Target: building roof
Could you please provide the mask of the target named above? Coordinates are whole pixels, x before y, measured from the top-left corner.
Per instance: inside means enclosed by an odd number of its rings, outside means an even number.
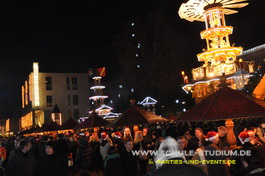
[[[157,102],[158,101],[150,97],[147,97],[139,104],[144,105],[151,105],[149,104],[155,105]]]
[[[64,130],[71,129],[80,124],[72,118],[69,119],[65,122],[63,123],[60,129],[60,130]]]
[[[55,131],[59,130],[61,126],[59,125],[55,122],[49,122],[51,123],[43,124],[44,125],[40,128],[38,128],[34,131],[31,132],[34,133],[49,131]]]
[[[178,117],[177,117],[173,114],[171,113],[169,117],[168,116],[168,120],[173,121],[177,121]]]
[[[261,117],[265,117],[265,102],[263,101],[247,95],[239,91],[229,88],[225,87],[225,88],[220,89],[200,102],[200,103],[188,111],[178,119],[181,121],[199,121],[216,120],[220,120],[236,118],[246,118]]]
[[[73,129],[82,129],[86,128],[101,127],[106,125],[110,123],[106,120],[102,118],[95,113],[92,113],[92,115],[90,115],[88,119],[87,119],[83,122],[80,124],[75,126]]]
[[[241,59],[247,60],[262,59],[264,59],[265,57],[265,44],[261,45],[260,45],[244,51],[243,52],[242,54],[237,56],[238,59],[243,58]]]
[[[56,103],[52,112],[53,113],[61,113],[61,111],[59,109],[58,105]]]
[[[133,107],[128,108],[122,115],[111,124],[113,126],[117,126],[115,127],[122,126],[140,125],[143,124],[154,124],[158,122],[164,122],[168,121],[167,119],[154,114],[150,112],[140,108],[136,106],[131,106]]]

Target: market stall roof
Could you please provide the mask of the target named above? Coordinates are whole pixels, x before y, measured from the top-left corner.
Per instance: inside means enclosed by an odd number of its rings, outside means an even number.
[[[72,118],[70,118],[65,122],[64,122],[60,128],[59,129],[59,130],[63,130],[72,129],[76,126],[80,124]]]
[[[247,50],[243,51],[243,53],[242,54],[237,56],[237,59],[240,59],[241,58],[245,60],[249,60],[252,61],[250,60],[260,59],[264,59],[265,53],[265,44],[264,44],[257,46]]]
[[[35,133],[49,131],[55,131],[59,130],[61,126],[59,125],[55,122],[50,122],[52,123],[45,124],[44,123],[42,127],[38,129],[31,133]]]
[[[189,110],[177,120],[179,121],[203,121],[220,120],[238,118],[248,118],[261,117],[265,117],[265,102],[248,95],[236,90],[230,88],[226,87],[220,89],[200,102],[199,104]]]
[[[174,114],[170,114],[170,117],[169,115],[168,120],[173,121],[177,121],[178,117],[174,116]]]
[[[154,124],[158,122],[164,122],[168,121],[167,119],[160,116],[156,115],[151,112],[147,111],[136,106],[134,106],[129,108],[118,118],[109,125],[108,126],[118,127],[119,126],[126,126],[137,125],[150,124]]]
[[[76,125],[73,129],[81,129],[88,128],[99,127],[104,126],[110,123],[106,120],[98,116],[96,113],[92,113],[92,115],[90,115],[88,119],[87,119],[83,122],[80,124]]]
[[[38,126],[36,127],[34,127],[24,131],[22,131],[18,134],[21,135],[33,133],[36,129],[37,130],[41,128]]]

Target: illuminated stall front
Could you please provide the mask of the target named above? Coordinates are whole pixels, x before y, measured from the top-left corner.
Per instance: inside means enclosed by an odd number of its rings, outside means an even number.
[[[22,117],[21,118],[21,129],[23,130],[28,129],[33,126],[33,114],[34,113],[30,112],[28,113]]]

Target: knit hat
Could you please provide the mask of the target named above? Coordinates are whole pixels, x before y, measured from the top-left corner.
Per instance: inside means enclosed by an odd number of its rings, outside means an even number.
[[[249,142],[250,141],[250,137],[248,132],[244,131],[243,131],[238,135],[240,136],[238,136],[241,143],[244,144],[245,142]]]
[[[218,133],[215,132],[215,131],[211,131],[207,133],[207,137],[209,141],[210,139],[210,141],[214,139],[219,137]]]
[[[54,148],[54,142],[52,141],[48,141],[45,145],[46,148],[48,146]]]
[[[107,133],[104,131],[102,132],[101,133],[101,138],[104,139],[107,137]]]

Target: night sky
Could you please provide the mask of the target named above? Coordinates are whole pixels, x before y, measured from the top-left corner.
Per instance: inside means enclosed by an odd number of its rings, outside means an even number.
[[[177,13],[181,3],[187,2],[180,0],[91,0],[86,1],[70,0],[65,1],[59,0],[55,1],[49,0],[7,1],[1,1],[0,8],[0,102],[0,117],[7,117],[16,109],[20,106],[21,98],[21,86],[28,75],[32,70],[32,62],[37,61],[40,63],[40,72],[86,72],[88,67],[97,67],[106,66],[108,71],[108,76],[118,74],[115,54],[110,47],[114,36],[122,33],[124,24],[132,17],[136,15],[147,15],[159,9],[164,13],[167,19],[176,32],[176,37],[183,39],[189,44],[183,51],[178,59],[184,59],[186,64],[181,66],[186,72],[190,72],[190,69],[198,65],[196,54],[202,51],[205,46],[205,41],[201,40],[199,35],[200,31],[204,29],[204,23],[200,22],[190,22],[180,19]],[[265,43],[265,12],[265,4],[264,0],[250,0],[249,5],[239,10],[238,14],[226,16],[227,25],[233,26],[234,30],[233,34],[230,38],[230,42],[247,49]],[[177,44],[185,41],[176,41]]]

